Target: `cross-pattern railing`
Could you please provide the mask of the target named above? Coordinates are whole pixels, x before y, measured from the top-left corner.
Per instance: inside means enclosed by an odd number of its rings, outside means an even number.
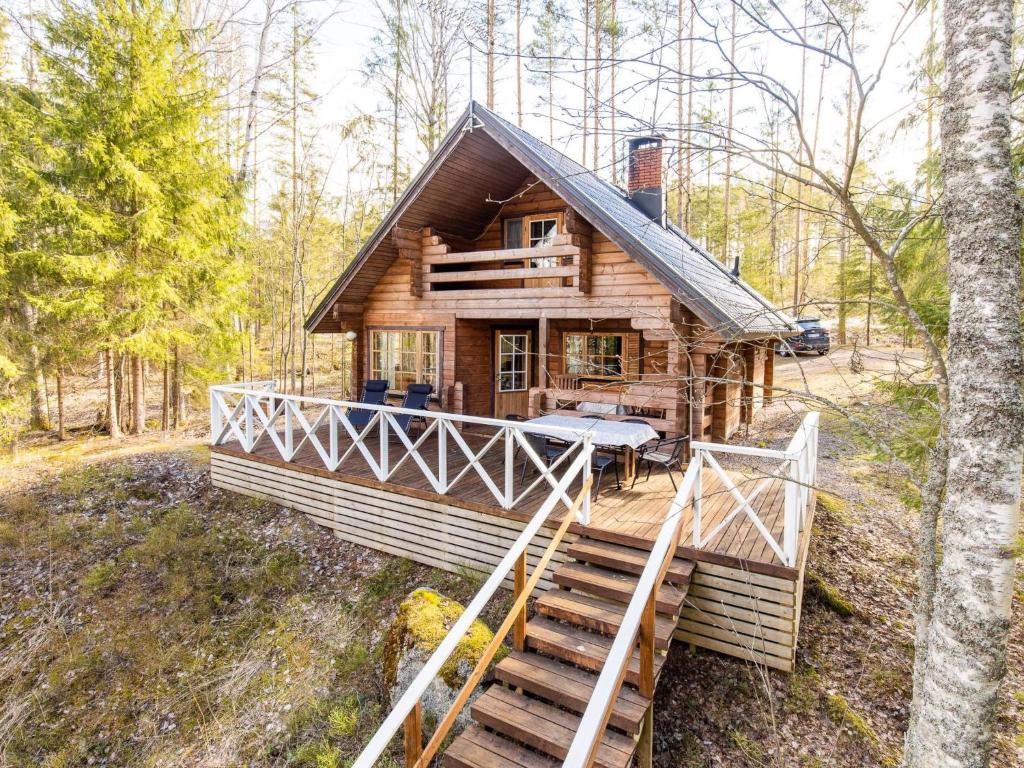
[[[708,532],[702,529],[702,474],[697,474],[693,502],[693,547],[699,549],[704,548],[729,526],[738,514],[745,514],[778,557],[786,566],[795,567],[798,553],[799,534],[805,527],[810,497],[816,478],[819,412],[810,412],[805,417],[785,450],[777,450],[693,441],[691,465],[711,468],[736,503],[732,510]],[[773,473],[765,477],[748,493],[744,494],[715,458],[714,453],[719,453],[780,460],[781,464]],[[782,542],[778,541],[754,507],[754,501],[780,477],[785,478]]]
[[[563,439],[570,447],[549,465],[536,451],[527,437],[532,431],[530,424],[432,411],[276,393],[273,380],[210,387],[211,444],[220,445],[233,441],[248,454],[269,440],[282,460],[292,462],[303,448],[310,445],[325,468],[334,471],[362,460],[379,482],[394,481],[397,472],[411,461],[437,494],[447,494],[477,476],[502,509],[514,509],[542,483],[559,489],[559,476],[580,453],[590,456],[593,450],[591,433],[545,427],[543,436]],[[461,429],[470,424],[492,431],[480,448],[472,447]],[[537,475],[517,489],[517,461],[529,461]],[[590,503],[589,495],[579,504],[578,519],[583,525],[589,523]],[[418,434],[411,435],[405,417],[421,420],[426,424]],[[566,507],[574,507],[568,492],[563,488],[558,495]],[[353,423],[354,412],[370,413],[367,423]],[[591,465],[587,461],[580,475],[585,482],[590,477]]]

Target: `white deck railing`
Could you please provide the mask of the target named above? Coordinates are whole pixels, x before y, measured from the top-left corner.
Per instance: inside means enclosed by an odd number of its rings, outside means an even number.
[[[701,549],[726,529],[738,514],[745,513],[760,534],[783,563],[791,568],[797,565],[799,534],[805,527],[810,497],[816,478],[819,412],[810,412],[805,416],[785,451],[693,441],[691,464],[702,468],[706,465],[712,469],[737,504],[714,528],[706,532],[702,528],[702,487],[701,474],[697,475],[693,501],[693,548]],[[716,453],[780,460],[781,464],[772,474],[764,478],[747,494],[743,493],[715,458]],[[780,477],[785,477],[785,487],[782,542],[778,541],[752,503]]]
[[[577,455],[591,456],[593,449],[591,432],[545,427],[542,436],[563,439],[570,447],[549,466],[530,444],[526,436],[534,432],[529,424],[449,413],[276,393],[273,380],[210,387],[211,445],[222,445],[233,440],[248,454],[269,440],[282,460],[290,463],[307,444],[312,447],[323,466],[331,472],[361,459],[379,482],[394,481],[397,472],[411,460],[436,493],[448,494],[467,477],[478,476],[500,507],[506,510],[514,509],[537,487],[546,482],[552,489],[560,488],[559,497],[568,508],[574,503],[557,478]],[[495,430],[478,450],[471,447],[462,433],[462,425],[475,425]],[[516,490],[517,460],[529,461],[538,474],[525,486]],[[403,415],[425,420],[426,426],[418,435],[409,435],[396,419]],[[370,421],[360,428],[353,424],[349,415],[354,411],[371,412]],[[589,494],[578,509],[579,523],[589,524],[590,504]],[[503,453],[495,464],[498,470],[493,477],[484,460],[494,451]],[[583,482],[590,478],[591,466],[587,461],[580,473]],[[454,445],[455,463],[448,455]],[[436,468],[430,463],[436,455]],[[466,462],[459,468],[460,458]]]

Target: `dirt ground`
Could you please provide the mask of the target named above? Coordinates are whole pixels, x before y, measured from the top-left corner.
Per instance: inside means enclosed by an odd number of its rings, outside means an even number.
[[[128,438],[116,445],[84,429],[63,445],[44,435],[29,436],[16,463],[0,466],[0,765],[342,766],[354,756],[381,719],[386,701],[378,683],[381,641],[403,595],[427,585],[465,601],[478,586],[470,574],[446,574],[341,542],[294,512],[215,490],[209,484],[202,412],[189,432]],[[740,439],[768,447],[784,444],[804,409],[823,410],[819,463],[822,498],[816,517],[795,673],[789,676],[709,652],[674,648],[662,676],[656,699],[655,752],[658,766],[876,766],[896,763],[906,722],[913,648],[914,510],[906,505],[908,475],[878,452],[862,431],[899,429],[876,392],[881,378],[913,376],[922,364],[913,351],[839,349],[827,357],[776,358],[776,401]],[[1024,622],[1020,621],[1024,584],[1016,590],[1014,630],[992,765],[1024,765]],[[73,423],[91,423],[100,400],[87,379],[71,395]]]

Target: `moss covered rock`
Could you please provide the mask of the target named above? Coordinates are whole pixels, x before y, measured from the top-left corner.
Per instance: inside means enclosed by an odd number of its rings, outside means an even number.
[[[383,654],[383,672],[385,688],[393,705],[412,682],[464,611],[461,604],[430,589],[421,588],[412,592],[402,603],[385,639]],[[431,733],[437,722],[445,715],[465,681],[493,638],[493,633],[481,620],[475,620],[422,697],[424,732]],[[470,705],[466,705],[460,714],[455,731],[467,724]],[[497,663],[508,651],[503,645],[494,658]]]

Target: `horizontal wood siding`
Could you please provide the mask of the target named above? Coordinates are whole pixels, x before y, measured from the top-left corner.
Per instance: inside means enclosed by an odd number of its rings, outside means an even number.
[[[482,513],[461,507],[394,493],[219,453],[211,453],[211,479],[215,487],[274,502],[305,514],[314,522],[333,530],[338,538],[427,565],[454,572],[466,568],[489,575],[526,525],[522,521]],[[552,529],[542,527],[528,549],[528,562],[534,567],[551,540]],[[543,588],[551,587],[550,572],[564,561],[564,550],[576,539],[575,535],[567,534],[541,582]],[[512,588],[510,577],[505,587]]]

